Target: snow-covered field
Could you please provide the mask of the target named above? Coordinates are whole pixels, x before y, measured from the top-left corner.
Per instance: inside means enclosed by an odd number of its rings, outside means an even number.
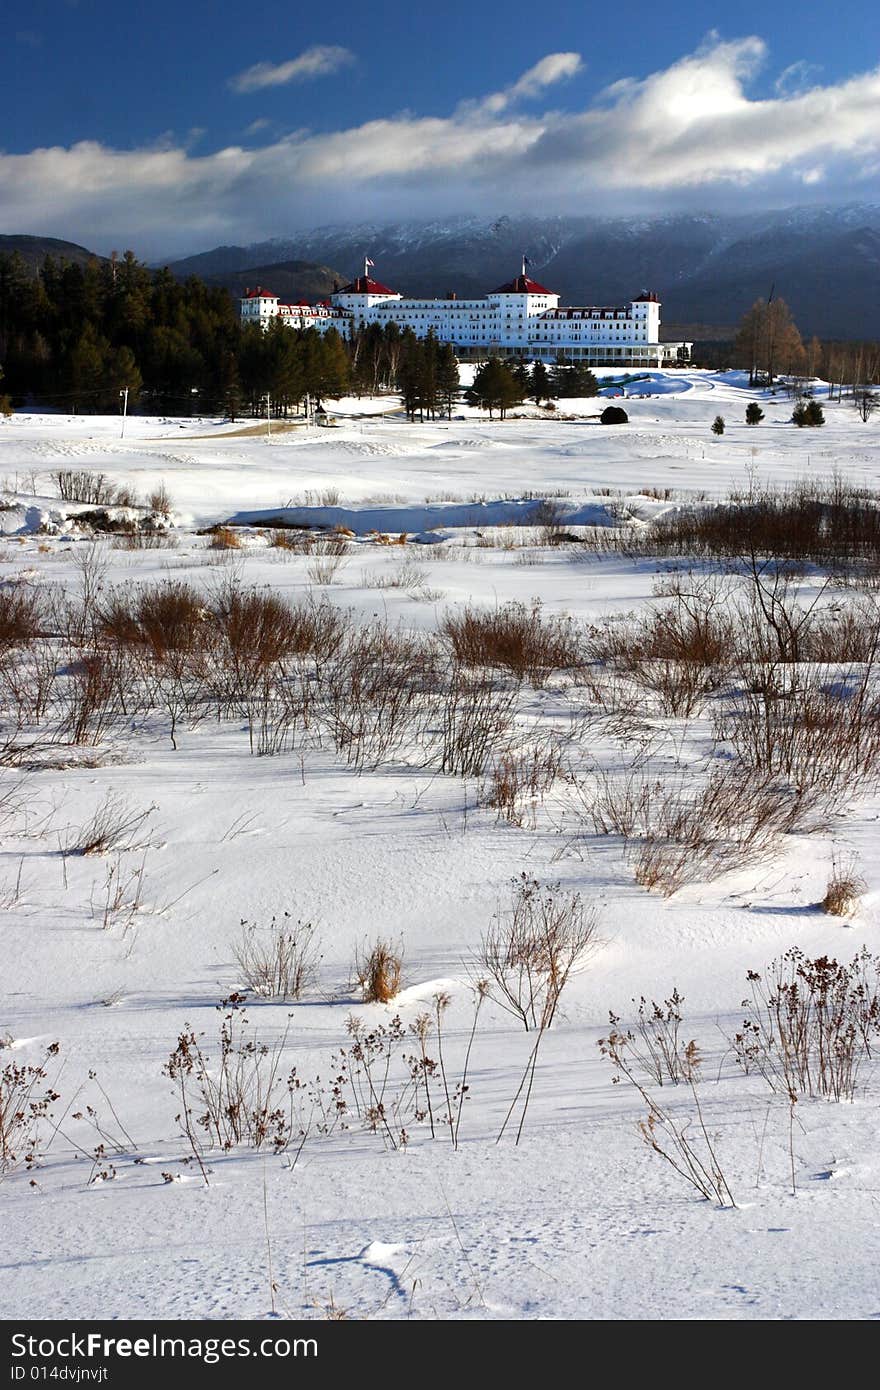
[[[0,1065],[35,1066],[57,1040],[48,1078],[60,1098],[40,1125],[42,1157],[0,1178],[0,1316],[71,1318],[329,1316],[364,1318],[840,1318],[880,1316],[880,1239],[878,1235],[880,1078],[867,1061],[852,1102],[785,1097],[737,1066],[729,1041],[741,1026],[748,971],[761,971],[791,947],[848,961],[863,944],[879,953],[880,796],[849,797],[812,833],[792,834],[755,862],[665,896],[638,885],[619,837],[594,833],[578,790],[597,772],[618,775],[643,750],[670,777],[704,766],[710,746],[710,698],[689,716],[666,717],[649,701],[625,722],[604,717],[584,680],[558,672],[513,690],[515,746],[550,740],[560,756],[558,776],[511,824],[484,803],[488,775],[443,773],[432,751],[436,726],[360,771],[314,729],[299,729],[275,756],[253,756],[246,717],[181,719],[172,743],[164,710],[124,712],[79,745],[4,726],[0,834]],[[149,418],[111,419],[22,413],[0,424],[1,585],[44,595],[60,587],[76,602],[93,582],[103,603],[114,587],[187,580],[212,603],[224,585],[333,604],[361,623],[429,634],[467,603],[492,609],[516,601],[583,626],[652,608],[672,562],[551,544],[534,513],[535,499],[549,498],[566,528],[613,527],[623,514],[645,524],[679,502],[840,472],[850,482],[880,490],[880,435],[847,404],[826,403],[823,430],[795,430],[786,396],[760,395],[767,419],[756,429],[742,423],[750,393],[740,375],[686,371],[632,386],[629,425],[607,429],[586,418],[488,421],[464,407],[453,421],[409,425],[382,401],[341,401],[336,427],[285,429]],[[163,1069],[183,1032],[199,1034],[215,1076],[222,1000],[245,985],[234,955],[244,921],[263,929],[285,915],[314,924],[321,956],[317,979],[296,1003],[248,999],[244,1034],[284,1048],[278,1075],[296,1068],[294,1128],[306,1127],[305,1143],[203,1152],[204,1174],[182,1133],[180,1090]],[[515,1142],[521,1107],[496,1143],[536,1040],[491,995],[479,1009],[456,1148],[449,1134],[474,1016],[480,938],[508,913],[522,873],[596,914],[596,938],[542,1043],[521,1139]],[[665,1001],[676,988],[684,999],[682,1034],[704,1054],[699,1086],[648,1087],[700,1143],[698,1103],[736,1207],[706,1202],[639,1138],[646,1103],[599,1052],[611,1009],[632,1024],[639,999]],[[347,1127],[325,1120],[340,1050],[399,1016],[404,1031],[440,1009],[447,1082],[430,1067],[431,1116],[418,1097],[399,1123],[363,1125],[348,1094]],[[135,550],[84,538],[54,479],[63,469],[100,473],[144,498],[164,484],[173,507],[171,543]],[[351,979],[357,951],[381,936],[403,947],[403,988],[391,1004],[363,1004]],[[271,546],[260,530],[273,520],[349,530],[340,558]],[[82,830],[108,798],[131,815],[149,812],[114,851],[81,855]],[[853,916],[834,918],[820,908],[834,857],[851,855],[865,884]],[[200,530],[228,520],[253,523],[238,549],[217,550]],[[400,1054],[418,1055],[418,1032],[408,1032],[393,1059],[386,1108],[406,1089]],[[801,578],[802,602],[821,590],[821,574]],[[561,403],[558,415],[594,412],[596,402]],[[709,431],[716,413],[728,421],[721,438]],[[439,1059],[434,1021],[425,1047]]]

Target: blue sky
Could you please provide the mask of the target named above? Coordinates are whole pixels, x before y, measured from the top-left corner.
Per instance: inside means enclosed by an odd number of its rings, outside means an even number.
[[[358,218],[419,217],[474,211],[599,211],[619,211],[876,199],[880,161],[880,25],[874,4],[741,4],[720,10],[692,3],[601,5],[513,0],[449,0],[439,6],[389,0],[374,9],[342,0],[327,9],[252,1],[246,5],[187,3],[126,7],[97,0],[31,0],[7,7],[7,47],[0,103],[0,229],[68,236],[103,249],[122,240],[145,254],[185,251],[214,243],[283,234],[298,226]]]

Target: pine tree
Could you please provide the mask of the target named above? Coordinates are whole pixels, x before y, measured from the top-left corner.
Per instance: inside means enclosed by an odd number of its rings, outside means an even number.
[[[590,368],[582,364],[576,364],[573,369],[573,376],[571,384],[573,396],[577,398],[589,398],[597,396],[599,392],[599,385],[596,377]]]
[[[437,379],[437,369],[439,357],[439,344],[433,327],[422,341],[419,362],[418,382],[420,418],[427,414],[430,419],[435,419],[439,402]]]
[[[507,410],[522,401],[521,389],[508,365],[496,357],[492,357],[480,367],[475,376],[473,385],[466,394],[466,399],[471,403],[489,411],[490,420],[497,410],[503,420],[506,416]]]
[[[529,391],[530,397],[538,407],[541,401],[550,401],[550,378],[544,363],[537,359],[532,367]]]
[[[725,420],[719,415],[717,415],[714,420],[711,428],[713,433],[717,436],[719,436],[723,434],[725,430]]]
[[[93,324],[87,323],[70,353],[62,364],[59,380],[59,388],[63,397],[68,398],[73,414],[83,410],[92,413],[98,408],[98,397],[106,388],[105,376],[109,344],[97,334]]]
[[[238,367],[235,356],[232,352],[227,352],[222,359],[220,371],[220,403],[223,413],[231,422],[235,422],[241,410],[241,390]]]
[[[402,336],[395,379],[397,388],[401,395],[407,418],[413,420],[419,407],[420,394],[421,344],[411,329],[407,329]]]
[[[340,335],[335,328],[330,328],[320,339],[322,349],[319,355],[321,370],[319,382],[315,394],[319,402],[324,398],[337,399],[346,393],[350,385],[350,369],[348,355]]]
[[[556,400],[567,398],[571,395],[571,389],[573,370],[571,363],[560,353],[550,372],[550,396]]]
[[[451,419],[454,402],[458,395],[460,388],[460,376],[458,364],[452,344],[445,343],[440,346],[437,367],[437,384],[438,396],[447,417]]]
[[[132,351],[125,346],[116,349],[108,348],[105,358],[104,383],[106,393],[98,397],[99,407],[104,410],[113,410],[119,406],[119,397],[127,389],[129,394],[128,408],[132,410],[142,386],[142,376]]]
[[[764,413],[757,401],[752,401],[746,406],[745,419],[747,424],[752,425],[758,425],[764,418]]]

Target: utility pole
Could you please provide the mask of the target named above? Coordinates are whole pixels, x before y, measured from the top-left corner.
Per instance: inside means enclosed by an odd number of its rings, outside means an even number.
[[[129,388],[125,387],[119,391],[120,398],[123,398],[123,414],[120,438],[124,438],[125,426],[127,415],[127,409],[129,393]]]

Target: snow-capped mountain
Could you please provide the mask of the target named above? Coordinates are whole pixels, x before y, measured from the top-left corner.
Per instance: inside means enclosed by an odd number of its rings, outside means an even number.
[[[737,216],[677,214],[651,218],[539,217],[500,216],[493,220],[472,217],[394,224],[329,225],[244,247],[224,246],[171,264],[177,274],[197,273],[216,280],[238,280],[236,273],[259,266],[264,277],[274,264],[295,259],[337,268],[342,278],[354,274],[369,254],[381,279],[407,294],[485,294],[506,277],[525,251],[535,274],[571,304],[624,301],[648,285],[662,294],[664,321],[732,325],[757,297],[766,297],[772,289],[788,301],[804,334],[871,338],[880,334],[880,206],[857,204],[840,207],[799,208]]]

